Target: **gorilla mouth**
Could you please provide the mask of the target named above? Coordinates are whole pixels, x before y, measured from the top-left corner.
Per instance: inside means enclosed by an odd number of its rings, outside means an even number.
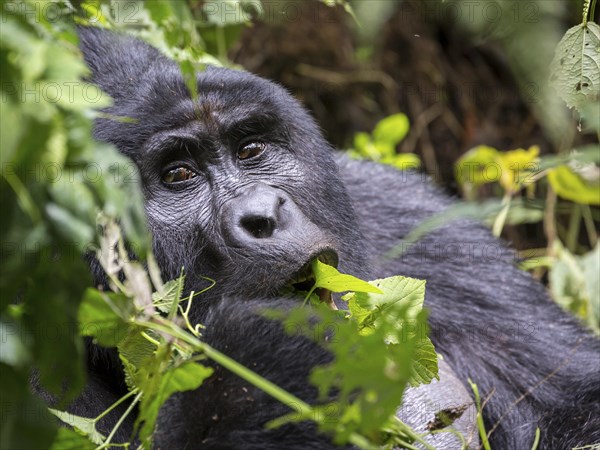
[[[326,248],[312,254],[307,261],[291,278],[287,285],[297,292],[309,292],[313,287],[315,283],[315,277],[312,268],[312,262],[316,259],[326,264],[337,268],[339,259],[336,251],[330,248]],[[321,300],[333,307],[335,306],[332,299],[331,293],[329,290],[322,288],[317,288],[315,292]]]

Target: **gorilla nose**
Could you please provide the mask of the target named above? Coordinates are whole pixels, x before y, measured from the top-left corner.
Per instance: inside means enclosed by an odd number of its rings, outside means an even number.
[[[240,222],[241,227],[256,239],[268,238],[272,236],[274,231],[276,227],[276,220],[270,217],[248,216],[250,217],[243,217]]]
[[[234,237],[240,240],[255,239],[264,239],[271,238],[277,231],[282,230],[285,226],[283,209],[286,202],[286,198],[285,193],[266,185],[258,184],[249,188],[229,206],[230,213],[225,216],[226,227],[233,231]]]

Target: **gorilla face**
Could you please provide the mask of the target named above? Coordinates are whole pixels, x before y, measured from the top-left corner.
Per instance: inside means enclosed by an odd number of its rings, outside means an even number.
[[[340,264],[341,270],[359,274],[364,266],[363,251],[358,243],[362,241],[351,204],[340,179],[332,153],[313,121],[291,96],[277,85],[246,73],[224,69],[210,68],[197,76],[198,100],[192,100],[176,65],[157,55],[162,70],[156,73],[151,65],[135,74],[139,82],[127,85],[104,82],[101,71],[94,72],[93,80],[115,97],[115,105],[107,112],[128,117],[128,121],[100,120],[96,132],[97,138],[113,143],[134,160],[141,173],[149,226],[154,237],[154,250],[165,279],[175,278],[185,267],[188,288],[198,290],[208,283],[202,277],[212,278],[217,282],[210,295],[242,295],[248,297],[273,296],[287,285],[304,279],[311,260],[318,257],[329,264]],[[87,56],[84,34],[81,44],[91,67],[107,63]],[[124,80],[131,79],[131,74],[124,73]],[[129,92],[126,97],[119,94],[125,89]]]
[[[228,294],[271,295],[290,282],[306,263],[318,256],[334,263],[344,247],[331,220],[324,214],[314,213],[333,209],[331,193],[335,188],[335,165],[323,142],[307,142],[305,130],[290,128],[282,117],[288,114],[280,109],[275,95],[286,95],[282,91],[264,83],[237,83],[238,74],[224,70],[210,69],[199,78],[199,100],[155,105],[156,111],[171,126],[159,129],[148,138],[135,158],[142,170],[149,222],[157,243],[156,253],[165,260],[160,263],[177,271],[183,266],[197,276],[208,276],[227,286]],[[187,254],[179,255],[169,250],[184,248]],[[326,187],[316,180],[329,180]],[[319,158],[320,164],[306,164]],[[222,87],[227,86],[227,97]]]

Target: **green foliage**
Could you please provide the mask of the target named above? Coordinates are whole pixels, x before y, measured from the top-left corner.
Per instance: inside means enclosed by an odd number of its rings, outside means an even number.
[[[519,149],[502,152],[489,146],[478,146],[463,155],[456,163],[456,178],[464,190],[467,197],[472,199],[476,197],[476,190],[481,186],[491,183],[498,183],[506,193],[512,196],[521,189],[532,185],[547,176],[548,181],[558,195],[572,201],[583,204],[598,204],[600,200],[600,181],[594,169],[595,165],[600,159],[600,148],[596,145],[590,145],[574,150],[569,154],[561,157],[549,156],[538,158],[539,150],[535,145],[527,150]],[[589,172],[589,177],[584,176]]]
[[[437,377],[438,368],[436,352],[432,343],[427,336],[427,332],[418,325],[418,317],[423,309],[423,305],[425,293],[425,281],[399,276],[372,281],[371,284],[379,289],[382,295],[374,295],[363,291],[346,295],[343,299],[347,301],[352,316],[358,323],[360,335],[369,335],[382,327],[380,323],[383,319],[387,320],[396,321],[396,330],[385,337],[385,342],[392,345],[402,345],[407,335],[419,334],[413,361],[413,367],[409,381],[411,385],[427,384]],[[404,318],[394,317],[399,307],[406,308]],[[402,341],[398,337],[402,335]]]
[[[456,177],[458,182],[467,189],[473,189],[485,184],[497,182],[508,193],[517,191],[531,180],[531,176],[537,168],[539,148],[535,146],[526,149],[519,149],[501,152],[494,148],[487,146],[478,146],[463,155],[456,163]]]
[[[357,158],[364,158],[394,166],[402,170],[411,169],[415,169],[420,167],[420,160],[417,155],[410,153],[396,153],[396,146],[404,139],[409,130],[409,122],[407,116],[403,114],[395,114],[385,118],[378,122],[372,134],[361,132],[356,134],[354,140],[354,148],[349,151],[349,156]]]
[[[51,450],[94,450],[96,447],[84,434],[73,429],[67,428],[60,428],[57,434],[57,438],[50,449]]]
[[[178,61],[191,94],[197,97],[195,73],[209,63],[229,65],[225,53],[251,19],[263,14],[257,1],[227,0],[198,4],[181,1],[156,0],[149,2],[83,1],[84,18],[66,1],[55,2],[63,20],[46,17],[38,1],[3,2],[0,35],[0,116],[1,177],[0,188],[3,218],[0,228],[3,251],[0,270],[0,328],[5,339],[0,340],[1,448],[81,449],[109,446],[118,426],[106,437],[97,432],[95,424],[118,405],[129,403],[123,419],[138,409],[137,426],[145,449],[151,446],[151,436],[161,404],[173,393],[197,388],[212,372],[198,362],[208,357],[285,404],[296,407],[298,413],[275,421],[274,426],[289,420],[313,420],[337,439],[368,449],[374,445],[409,445],[422,439],[393,417],[406,384],[427,383],[437,376],[437,355],[427,336],[426,315],[422,308],[425,282],[398,277],[366,283],[315,261],[315,289],[338,292],[355,291],[345,296],[351,312],[333,311],[316,301],[317,308],[298,308],[282,319],[288,329],[314,337],[336,356],[330,365],[315,369],[311,378],[323,396],[323,404],[310,406],[201,341],[202,324],[191,324],[188,313],[196,293],[181,299],[184,277],[163,284],[147,250],[149,243],[135,166],[111,147],[91,140],[91,119],[112,100],[84,81],[87,71],[78,50],[74,22],[111,28],[139,36]],[[596,162],[588,156],[598,149],[597,145],[580,155],[540,159],[533,149],[505,153],[481,148],[463,159],[460,173],[475,189],[484,183],[498,183],[505,192],[505,201],[471,206],[467,216],[494,215],[495,228],[501,230],[505,220],[541,220],[539,207],[534,215],[517,197],[524,186],[530,192],[544,176],[558,196],[575,202],[571,230],[577,230],[582,216],[593,242],[589,204],[598,205],[598,181],[576,162]],[[556,53],[553,76],[558,94],[594,128],[598,121],[598,26],[588,20],[568,32]],[[118,348],[130,392],[96,418],[83,418],[59,411],[83,387],[82,336],[90,336],[99,344]],[[585,318],[598,330],[598,248],[579,257],[575,253],[576,233],[569,231],[566,248],[555,238],[550,277],[552,292],[560,304]],[[358,133],[352,154],[405,169],[421,165],[416,155],[395,153],[410,128],[407,117],[398,113],[379,122],[372,134]],[[46,406],[29,392],[30,369],[35,368],[43,386],[63,401],[51,412],[74,427],[57,429]],[[93,290],[82,254],[97,249],[114,292]],[[468,163],[501,165],[505,170],[489,181],[480,169],[468,180],[463,169]],[[151,281],[141,263],[128,260],[116,219],[138,257],[147,257]],[[443,222],[438,216],[410,235],[414,237]],[[341,4],[351,12],[347,1],[324,0],[327,5]],[[456,209],[447,214],[458,217],[467,210]],[[333,391],[341,393],[334,403],[329,402]]]
[[[180,293],[184,277],[162,286],[159,293],[154,293],[148,305],[145,286],[151,286],[145,271],[138,272],[138,263],[129,261],[118,230],[114,221],[103,217],[102,222],[105,232],[102,238],[101,247],[105,252],[110,248],[116,248],[118,253],[100,260],[108,275],[116,292],[108,293],[88,288],[79,309],[79,326],[82,335],[92,336],[95,342],[103,346],[117,347],[124,369],[130,392],[116,403],[122,402],[135,395],[125,415],[130,414],[134,406],[138,407],[137,424],[141,441],[149,446],[160,407],[173,393],[197,388],[213,371],[189,359],[194,350],[179,347],[145,323],[148,319],[157,324],[167,320],[160,317],[156,304],[164,308],[166,299],[173,299],[173,293]],[[93,419],[82,418],[71,414],[53,410],[54,414],[86,436],[94,443],[108,448],[116,427],[108,437],[97,433],[95,425],[107,412]],[[114,266],[122,268],[124,273],[137,279],[126,279],[123,283],[118,278],[119,271],[114,271]],[[63,437],[59,436],[54,445],[63,445],[62,439],[71,439],[71,435]],[[166,322],[180,333],[185,333],[172,322]]]
[[[98,144],[91,140],[91,119],[97,109],[110,104],[110,98],[82,80],[88,72],[76,47],[77,38],[72,25],[52,20],[44,15],[37,2],[3,2],[0,35],[0,75],[2,80],[0,110],[0,136],[2,172],[0,187],[3,218],[0,230],[4,250],[0,271],[0,311],[2,323],[11,329],[19,330],[9,349],[3,341],[0,353],[14,355],[3,360],[2,374],[8,373],[22,388],[16,389],[5,381],[0,387],[2,398],[11,402],[3,405],[2,448],[48,448],[52,439],[52,422],[43,413],[25,423],[21,417],[32,416],[24,410],[40,403],[31,397],[27,388],[30,368],[36,367],[43,386],[64,401],[74,397],[83,385],[82,342],[76,326],[77,308],[85,290],[90,283],[89,271],[80,253],[95,245],[96,213],[101,209],[122,219],[122,225],[142,256],[147,239],[144,223],[142,204],[133,167],[110,146]],[[66,17],[73,15],[67,2],[56,5]],[[124,180],[123,171],[130,168],[131,179]],[[18,307],[8,306],[18,298]]]
[[[63,422],[72,427],[76,434],[80,435],[87,436],[88,440],[88,444],[91,443],[99,445],[103,443],[106,438],[96,430],[95,425],[96,421],[94,419],[90,419],[78,416],[65,412],[53,409],[49,410]],[[61,445],[56,445],[59,447],[67,445],[67,441],[71,441],[73,438],[73,433],[68,433],[59,435],[56,443]],[[79,438],[76,443],[80,443]]]
[[[411,442],[399,430],[393,431],[397,421],[395,414],[407,384],[416,385],[429,382],[437,376],[437,356],[432,344],[427,337],[426,313],[423,309],[425,282],[403,277],[392,277],[369,282],[370,290],[361,284],[356,284],[360,289],[343,297],[349,304],[349,313],[331,310],[322,305],[314,309],[298,308],[288,312],[268,311],[268,317],[280,319],[289,333],[300,334],[313,339],[331,351],[335,357],[332,363],[314,369],[310,379],[319,390],[323,405],[313,408],[313,415],[294,413],[275,421],[271,426],[280,425],[288,421],[314,420],[322,431],[332,433],[337,444],[352,442],[352,437],[357,433],[376,445],[391,444],[396,439],[405,444]],[[329,277],[334,278],[337,270],[329,266],[326,270]],[[336,401],[329,401],[335,392]],[[339,285],[339,291],[349,290]]]
[[[574,255],[561,245],[559,241],[555,241],[555,251],[557,258],[549,274],[550,287],[554,299],[559,305],[585,320],[588,326],[600,334],[600,280],[598,276],[600,272],[600,246],[581,256]]]
[[[402,277],[394,277],[369,283],[339,272],[334,268],[317,261],[313,263],[315,288],[337,291],[354,291],[343,297],[350,305],[349,312],[336,311],[316,301],[316,308],[298,307],[290,311],[270,311],[265,314],[283,321],[285,327],[314,338],[334,355],[333,363],[313,370],[311,380],[321,393],[323,404],[310,406],[202,342],[199,324],[192,324],[188,315],[195,293],[180,299],[185,275],[157,287],[157,291],[149,296],[145,289],[152,284],[145,271],[138,272],[138,263],[129,259],[115,221],[101,215],[102,235],[99,256],[109,253],[109,257],[99,258],[114,292],[108,293],[88,288],[79,309],[79,327],[82,334],[93,338],[96,343],[117,348],[124,368],[129,393],[96,418],[84,418],[56,410],[52,412],[101,448],[108,448],[119,424],[106,437],[96,431],[97,422],[118,405],[127,401],[128,406],[119,423],[137,407],[137,429],[144,448],[151,448],[153,432],[160,407],[174,393],[198,388],[213,371],[197,362],[208,357],[298,412],[273,421],[269,426],[277,426],[291,420],[313,420],[338,443],[352,443],[364,448],[389,443],[407,443],[422,439],[394,417],[406,385],[427,383],[437,376],[437,356],[427,336],[426,314],[423,308],[425,282]],[[59,435],[53,446],[67,448],[76,436],[70,433]],[[173,320],[176,312],[182,317],[185,328],[180,327],[181,320]],[[154,272],[153,259],[149,257],[149,273]],[[328,401],[334,392],[339,394],[333,403]],[[126,279],[118,277],[122,270]]]
[[[315,279],[315,288],[323,288],[333,292],[343,292],[347,291],[368,292],[382,294],[381,290],[371,284],[350,275],[340,273],[335,268],[321,262],[316,258],[312,263],[312,268]]]
[[[578,240],[581,217],[585,212],[586,223],[592,248],[597,247],[593,221],[589,205],[600,205],[600,180],[597,164],[600,159],[600,148],[593,144],[572,151],[567,155],[538,157],[538,147],[533,147],[526,151],[522,149],[502,152],[487,146],[479,146],[465,154],[456,164],[456,177],[468,198],[474,199],[480,186],[491,183],[498,183],[504,192],[504,198],[492,212],[496,218],[492,221],[494,233],[499,236],[506,222],[514,224],[556,220],[544,212],[543,203],[520,198],[521,190],[525,189],[527,197],[531,197],[540,184],[546,181],[545,187],[564,199],[575,202],[571,209],[569,230],[562,236],[572,250]],[[543,266],[548,268],[552,295],[557,303],[579,316],[595,331],[600,332],[600,319],[596,313],[597,307],[593,299],[594,289],[588,285],[598,278],[580,264],[593,267],[595,254],[593,250],[580,259],[565,248],[557,236],[549,244],[549,256],[535,257],[522,266],[534,271]],[[411,233],[421,235],[429,229],[427,222]],[[491,212],[482,207],[478,219],[484,219]],[[441,217],[432,219],[431,223],[440,223]],[[493,210],[493,199],[490,204]],[[447,218],[448,212],[442,216]],[[457,207],[461,211],[462,205]]]
[[[236,42],[245,26],[253,19],[260,17],[264,13],[260,2],[248,0],[222,0],[207,2],[200,8],[193,7],[187,1],[155,0],[145,2],[141,0],[121,1],[90,0],[83,3],[82,7],[87,13],[86,20],[80,19],[84,24],[88,21],[131,34],[143,39],[179,63],[182,74],[188,88],[193,97],[197,98],[196,73],[205,69],[206,65],[231,66],[231,62],[227,58],[227,51],[232,44]]]
[[[150,441],[160,407],[174,393],[198,388],[213,372],[213,370],[191,361],[182,362],[179,366],[163,370],[157,362],[166,363],[166,358],[168,351],[166,347],[161,347],[157,352],[152,361],[155,365],[143,369],[145,377],[139,388],[143,393],[137,423],[141,424],[140,433],[140,439],[144,442]]]
[[[133,311],[132,304],[126,296],[115,293],[108,293],[89,288],[85,292],[82,304],[80,306],[78,316],[78,320],[80,327],[80,332],[82,336],[90,336],[94,338],[94,342],[106,347],[112,347],[117,345],[125,335],[127,330],[127,322],[122,318],[129,316]]]
[[[551,81],[558,94],[566,103],[569,108],[575,108],[586,122],[593,124],[600,124],[600,28],[596,23],[587,21],[584,16],[584,22],[568,30],[556,48],[554,60],[551,65]],[[595,104],[597,108],[585,108],[589,104]]]
[[[577,173],[569,166],[563,165],[550,170],[548,174],[548,181],[556,193],[563,198],[578,203],[594,205],[600,205],[600,177],[591,180],[587,180]]]

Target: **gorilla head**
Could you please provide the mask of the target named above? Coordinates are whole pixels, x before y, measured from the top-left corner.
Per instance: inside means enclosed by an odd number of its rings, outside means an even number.
[[[92,80],[115,98],[115,105],[108,112],[131,120],[98,120],[96,137],[114,144],[140,167],[150,229],[154,237],[155,252],[166,279],[174,278],[185,268],[189,285],[197,288],[203,284],[201,276],[215,279],[217,283],[211,295],[234,294],[249,297],[272,296],[287,284],[301,279],[310,260],[316,257],[335,265],[339,258],[341,270],[357,274],[363,274],[365,252],[351,202],[340,179],[331,149],[308,114],[285,90],[275,84],[243,72],[214,68],[198,74],[198,98],[195,102],[188,93],[177,65],[146,45],[131,38],[109,34],[98,29],[90,29],[81,34],[81,48],[92,71]],[[97,46],[99,38],[108,45]]]

